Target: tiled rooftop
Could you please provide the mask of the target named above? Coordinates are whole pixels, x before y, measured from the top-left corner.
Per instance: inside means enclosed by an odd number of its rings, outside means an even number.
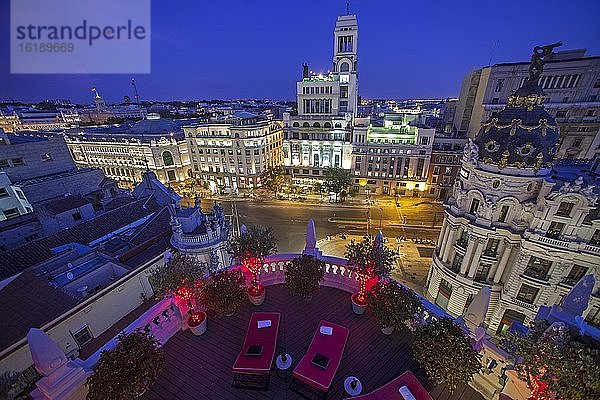
[[[363,393],[369,392],[387,383],[407,370],[411,370],[435,400],[483,400],[482,396],[469,386],[459,386],[452,395],[444,386],[435,384],[428,379],[424,371],[413,358],[411,349],[412,335],[406,328],[387,337],[381,332],[378,322],[369,315],[356,316],[351,309],[350,292],[324,286],[309,302],[290,296],[286,285],[268,286],[266,301],[260,306],[245,305],[231,317],[216,318],[209,313],[208,330],[203,336],[195,336],[189,331],[179,332],[165,344],[166,366],[159,377],[142,398],[146,400],[165,399],[228,399],[296,399],[300,397],[288,389],[289,380],[285,381],[272,373],[268,391],[256,391],[230,388],[233,375],[231,370],[242,345],[251,313],[261,311],[275,311],[283,314],[277,354],[284,350],[293,357],[293,369],[307,349],[320,320],[325,319],[349,328],[350,334],[340,365],[329,392],[328,399],[341,399],[345,397],[343,382],[348,375],[358,376],[363,385]]]
[[[6,278],[51,258],[55,255],[50,249],[73,242],[87,245],[91,242],[124,226],[151,214],[159,208],[155,201],[143,198],[101,215],[93,219],[59,232],[54,235],[42,238],[25,244],[17,248],[0,253],[0,279]]]

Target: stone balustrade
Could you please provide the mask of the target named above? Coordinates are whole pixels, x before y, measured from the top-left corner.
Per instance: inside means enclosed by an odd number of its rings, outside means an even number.
[[[129,334],[139,328],[157,338],[163,345],[184,326],[186,314],[189,309],[185,303],[176,300],[172,298],[165,298],[159,302],[139,317],[123,330]],[[102,351],[114,348],[117,344],[117,335],[109,341],[95,352],[88,358],[84,360],[78,359],[74,361],[81,366],[87,371],[91,371],[98,362]]]

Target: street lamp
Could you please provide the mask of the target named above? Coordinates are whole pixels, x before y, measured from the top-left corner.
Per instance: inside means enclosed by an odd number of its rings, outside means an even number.
[[[382,219],[383,209],[382,207],[378,207],[380,210],[379,228],[381,231],[382,225]]]

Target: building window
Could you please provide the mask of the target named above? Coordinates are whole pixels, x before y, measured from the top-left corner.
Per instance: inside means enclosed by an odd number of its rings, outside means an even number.
[[[9,167],[9,165],[8,160],[4,159],[0,159],[0,168],[4,168]]]
[[[433,175],[438,175],[440,171],[440,167],[438,166],[434,166],[433,171]]]
[[[511,206],[505,205],[504,204],[501,208],[500,213],[498,219],[499,222],[506,222],[507,217],[510,207]]]
[[[72,335],[77,344],[79,348],[83,347],[86,344],[93,339],[93,337],[90,330],[88,326],[86,324],[86,326],[79,330],[79,331],[72,333]]]
[[[491,264],[480,264],[477,269],[475,276],[474,275],[474,280],[478,282],[486,282],[491,266]]]
[[[464,258],[463,256],[459,254],[455,254],[453,261],[451,265],[451,269],[452,271],[457,273],[459,272]]]
[[[577,265],[573,265],[568,275],[564,278],[562,282],[565,284],[572,286],[576,284],[587,272],[588,268],[583,266]]]
[[[21,157],[17,158],[12,159],[12,162],[13,166],[20,166],[25,165],[24,159]]]
[[[2,210],[6,218],[8,219],[16,217],[20,215],[18,209],[16,208],[12,208],[8,209]]]
[[[174,165],[174,161],[172,153],[169,151],[165,151],[162,153],[163,163],[165,166],[169,166]]]
[[[176,179],[175,172],[176,171],[171,170],[167,171],[167,177],[168,181],[175,181]]]
[[[529,304],[533,304],[537,295],[540,289],[526,284],[522,284],[520,289],[516,297],[517,300],[525,302]]]
[[[4,188],[0,188],[0,198],[6,197],[10,196],[9,195],[6,189]]]
[[[472,200],[469,213],[473,215],[474,215],[477,213],[480,202],[478,199],[472,199]]]
[[[578,148],[580,147],[582,143],[582,139],[580,138],[576,138],[573,140],[572,147],[574,148]]]
[[[72,217],[74,221],[78,221],[82,219],[81,213],[80,212],[76,212],[72,214]]]
[[[553,262],[546,260],[533,256],[532,255],[523,274],[529,277],[546,281],[548,280],[548,274]]]
[[[442,278],[440,284],[436,298],[435,303],[436,304],[446,310],[452,293],[452,286],[449,282]]]
[[[559,239],[560,235],[561,235],[564,228],[565,224],[560,222],[552,221],[547,231],[545,236],[549,238],[555,239]]]
[[[492,98],[491,104],[498,104],[499,102],[499,98]]]
[[[568,202],[561,202],[556,213],[557,215],[564,216],[570,216],[572,209],[573,211],[574,203]]]
[[[600,245],[600,229],[596,229],[590,241],[590,244],[595,245]]]
[[[507,309],[504,313],[496,333],[499,335],[504,334],[508,329],[514,322],[518,322],[523,323],[525,320],[525,315],[513,310]]]
[[[483,254],[486,256],[492,257],[496,257],[498,248],[500,243],[500,239],[491,238],[489,239],[488,239],[486,247]]]
[[[46,154],[42,154],[41,157],[42,161],[45,162],[52,161],[53,159],[50,153],[44,153]]]
[[[558,110],[556,114],[556,118],[565,118],[567,114],[567,111],[565,110]]]
[[[496,83],[495,90],[495,92],[501,92],[503,87],[504,81],[504,79],[498,79]]]

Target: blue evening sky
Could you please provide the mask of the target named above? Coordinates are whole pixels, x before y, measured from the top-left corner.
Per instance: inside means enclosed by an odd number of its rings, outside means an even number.
[[[455,0],[406,1],[402,0],[352,0],[350,8],[359,18],[359,94],[366,98],[437,98],[458,96],[462,77],[472,69],[487,65],[497,42],[491,63],[529,60],[534,45],[564,41],[563,49],[587,48],[590,55],[600,55],[600,0],[521,0],[517,1]],[[332,33],[337,15],[346,13],[344,0],[194,0],[152,0],[152,73],[135,75],[142,100],[263,98],[278,99],[295,99],[295,81],[301,76],[301,63],[308,62],[312,70],[330,70],[333,41]],[[90,87],[97,87],[108,102],[120,102],[125,94],[133,97],[130,83],[131,75],[11,75],[9,67],[9,0],[0,0],[0,100],[15,99],[30,101],[52,98],[67,98],[79,102],[91,102]]]

